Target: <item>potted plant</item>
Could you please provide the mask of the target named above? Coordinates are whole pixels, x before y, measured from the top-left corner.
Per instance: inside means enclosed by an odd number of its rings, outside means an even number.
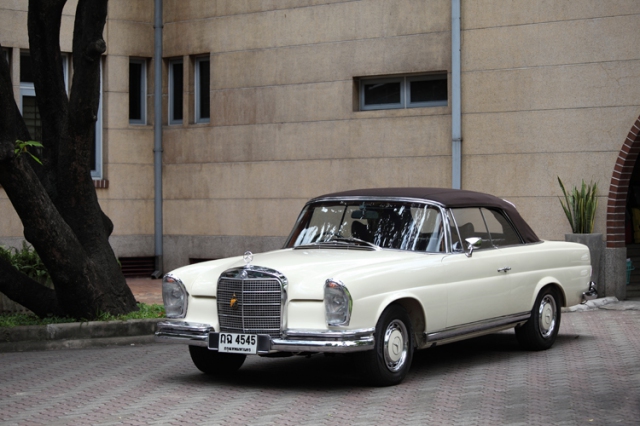
[[[592,279],[596,284],[599,295],[604,295],[605,291],[604,281],[601,273],[602,269],[601,267],[604,256],[604,244],[601,233],[593,233],[594,228],[596,211],[598,203],[597,194],[597,183],[592,182],[588,185],[582,180],[581,188],[575,187],[570,191],[567,191],[559,176],[558,181],[562,190],[564,201],[560,197],[560,202],[572,229],[572,234],[565,234],[565,240],[568,241],[581,243],[589,247],[592,266]]]

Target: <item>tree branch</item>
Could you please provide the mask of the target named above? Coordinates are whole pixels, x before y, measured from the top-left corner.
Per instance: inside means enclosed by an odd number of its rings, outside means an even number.
[[[35,170],[52,200],[56,203],[57,195],[57,170],[59,150],[59,145],[62,135],[66,133],[68,114],[68,101],[59,41],[62,13],[66,0],[29,0],[28,28],[31,56],[31,60],[36,71],[44,70],[45,72],[33,72],[34,83],[42,126],[42,143],[44,147],[41,157],[43,165]]]
[[[8,298],[32,311],[38,316],[42,318],[51,315],[60,316],[64,316],[64,312],[59,308],[55,290],[46,287],[16,270],[11,264],[0,257],[0,292],[6,295]]]

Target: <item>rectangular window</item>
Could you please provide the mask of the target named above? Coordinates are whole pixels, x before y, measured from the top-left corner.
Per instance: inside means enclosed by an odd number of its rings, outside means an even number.
[[[92,169],[91,174],[94,179],[103,179],[103,160],[102,156],[103,138],[103,83],[103,64],[101,60],[100,64],[99,101],[99,105],[97,114],[97,118],[95,126],[94,141],[92,153]]]
[[[418,75],[383,78],[364,78],[360,80],[359,90],[360,110],[391,109],[425,107],[446,106],[448,102],[448,86],[446,74],[428,74],[426,75]]]
[[[204,57],[202,58],[197,58],[195,62],[195,119],[196,123],[206,123],[210,121],[210,61],[209,57]]]
[[[182,124],[183,118],[183,62],[181,58],[180,60],[174,60],[169,62],[169,124]]]
[[[39,111],[37,105],[36,96],[32,74],[32,69],[30,56],[29,52],[20,52],[20,106],[22,115],[30,135],[33,140],[42,141],[42,128]]]
[[[33,80],[31,62],[29,52],[25,51],[20,53],[20,108],[26,125],[32,139],[38,141],[42,141],[42,127]],[[94,134],[94,145],[92,146],[91,163],[92,169],[91,173],[92,177],[98,179],[102,178],[102,80],[103,76],[101,63],[100,70],[100,100]],[[62,57],[63,73],[66,88],[68,88],[69,62],[69,56],[64,53]]]
[[[143,59],[130,59],[129,68],[129,120],[130,124],[146,124],[146,61]]]

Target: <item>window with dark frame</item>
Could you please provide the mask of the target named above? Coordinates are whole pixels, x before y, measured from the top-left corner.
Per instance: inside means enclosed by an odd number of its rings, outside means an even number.
[[[444,106],[448,106],[448,83],[446,74],[427,74],[419,75],[371,78],[360,78],[359,90],[360,110],[394,109]]]
[[[32,74],[32,68],[30,54],[26,51],[20,53],[20,90],[21,112],[26,126],[32,139],[36,141],[42,141],[42,126],[36,96]]]
[[[129,120],[130,124],[146,124],[146,60],[142,59],[130,59],[129,66]]]
[[[169,62],[169,124],[182,124],[183,120],[183,80],[184,74],[183,59],[173,60]]]
[[[209,57],[202,57],[195,60],[195,123],[204,123],[209,122],[210,118],[210,61]]]
[[[25,123],[33,140],[42,141],[42,126],[38,108],[32,73],[32,66],[29,51],[21,51],[19,72],[20,80],[20,109]],[[102,83],[102,62],[100,68],[100,100],[96,123],[93,133],[94,144],[91,148],[91,174],[94,179],[102,179]],[[63,54],[62,59],[63,73],[66,86],[68,85],[69,63],[69,55]]]

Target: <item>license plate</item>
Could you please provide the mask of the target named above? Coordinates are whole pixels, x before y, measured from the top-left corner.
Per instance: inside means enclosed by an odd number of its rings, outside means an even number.
[[[249,334],[223,333],[219,333],[218,351],[221,352],[243,354],[256,354],[257,350],[258,336]]]

